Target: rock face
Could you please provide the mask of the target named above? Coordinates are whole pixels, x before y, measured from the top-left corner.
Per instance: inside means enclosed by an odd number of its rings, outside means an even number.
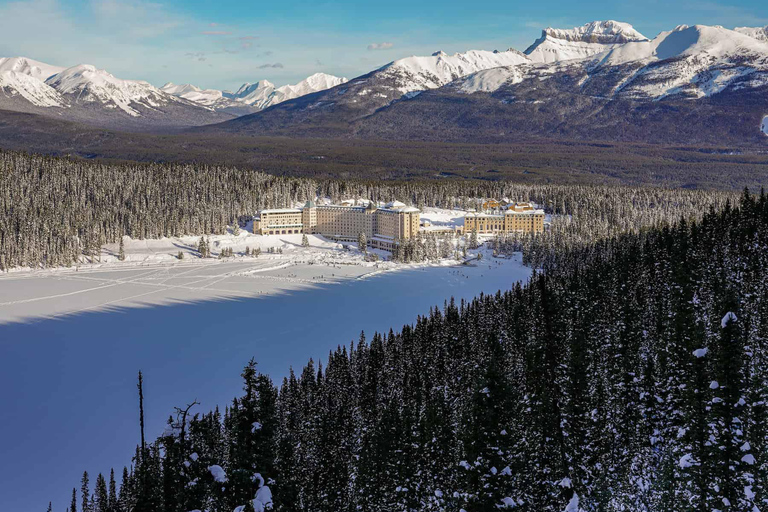
[[[542,36],[523,52],[534,62],[539,63],[549,63],[583,58],[592,56],[619,45],[631,42],[647,41],[648,39],[628,24],[609,20],[610,21],[597,21],[571,29],[561,29],[547,28],[542,31]]]

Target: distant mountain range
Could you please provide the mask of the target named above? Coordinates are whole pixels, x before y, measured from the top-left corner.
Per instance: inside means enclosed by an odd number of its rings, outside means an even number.
[[[161,127],[198,127],[194,131],[271,135],[495,142],[544,137],[686,143],[768,144],[768,28],[738,28],[731,30],[718,26],[679,26],[649,39],[628,24],[614,21],[598,21],[568,30],[549,28],[524,52],[475,50],[449,55],[443,52],[400,59],[352,80],[319,73],[295,85],[276,87],[266,80],[245,84],[236,92],[201,89],[189,84],[168,84],[158,89],[145,82],[117,79],[105,71],[85,65],[64,69],[22,58],[0,59],[0,108],[53,115],[96,125]]]
[[[203,90],[191,84],[177,85],[169,82],[160,89],[175,96],[213,108],[214,110],[240,114],[257,112],[279,103],[315,92],[321,91],[347,82],[347,79],[323,73],[316,73],[294,85],[287,85],[278,87],[266,80],[262,80],[256,83],[245,83],[235,92],[223,91],[208,89]]]

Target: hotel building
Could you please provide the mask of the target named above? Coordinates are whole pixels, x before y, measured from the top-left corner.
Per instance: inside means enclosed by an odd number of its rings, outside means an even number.
[[[512,203],[498,213],[471,213],[466,215],[464,219],[464,233],[468,234],[475,230],[478,234],[521,233],[540,233],[544,231],[544,220],[545,214],[543,210],[534,208],[530,203]]]
[[[261,211],[254,222],[254,233],[265,235],[308,234],[318,234],[332,239],[344,241],[357,241],[360,232],[365,233],[369,244],[373,247],[391,251],[397,240],[415,237],[419,230],[420,210],[396,201],[389,203],[383,207],[377,207],[372,201],[366,206],[318,205],[309,200],[302,208],[270,209]]]

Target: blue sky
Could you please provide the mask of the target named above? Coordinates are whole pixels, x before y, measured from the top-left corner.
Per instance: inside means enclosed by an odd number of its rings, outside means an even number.
[[[719,24],[727,27],[768,25],[768,7],[763,0],[699,1],[688,0],[604,1],[595,0],[531,2],[488,0],[482,3],[452,0],[390,0],[386,2],[241,1],[215,2],[208,0],[163,1],[93,0],[0,0],[0,56],[24,56],[65,67],[86,62],[104,68],[120,78],[144,79],[158,86],[170,81],[214,88],[234,89],[243,83],[266,79],[278,84],[293,83],[312,73],[320,71],[352,78],[400,57],[443,50],[450,53],[470,49],[525,49],[546,26],[567,28],[603,18],[629,22],[648,37],[681,24]]]

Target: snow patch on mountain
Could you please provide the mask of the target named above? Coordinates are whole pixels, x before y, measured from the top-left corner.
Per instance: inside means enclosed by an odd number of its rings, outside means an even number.
[[[542,36],[523,52],[533,61],[539,63],[547,63],[586,58],[602,52],[615,46],[635,41],[647,41],[648,39],[627,23],[609,20],[607,21],[596,21],[571,29],[563,29],[547,28],[542,31]]]
[[[402,94],[415,91],[438,88],[464,76],[487,69],[512,66],[529,63],[528,57],[516,50],[511,49],[503,52],[474,50],[466,52],[449,55],[441,51],[426,57],[413,56],[395,61],[378,70],[377,75],[382,78],[388,78],[394,80],[398,91]]]
[[[510,85],[519,83],[523,81],[527,75],[528,68],[521,66],[509,66],[484,70],[474,74],[470,75],[463,80],[457,81],[458,90],[463,93],[488,92],[492,92],[497,90],[504,85]]]
[[[83,64],[69,68],[47,79],[45,83],[56,89],[60,94],[71,95],[76,103],[102,103],[108,108],[118,108],[133,117],[141,114],[132,105],[142,105],[149,108],[154,108],[167,103],[172,96],[164,93],[147,82],[118,79],[106,71],[90,65]]]

